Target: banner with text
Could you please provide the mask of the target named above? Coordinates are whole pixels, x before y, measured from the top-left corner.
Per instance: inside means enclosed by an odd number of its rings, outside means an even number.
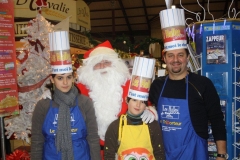
[[[46,8],[42,8],[42,15],[47,19],[55,21],[61,21],[69,16],[73,16],[70,19],[70,23],[78,24],[80,26],[86,28],[86,30],[91,30],[90,17],[90,12],[89,8],[86,3],[82,0],[75,1],[71,0],[67,1],[63,0],[49,0],[47,1],[48,7]],[[35,18],[37,13],[37,5],[35,4],[35,0],[15,0],[14,3],[15,13],[15,17],[22,18]]]
[[[0,0],[1,5],[0,6],[0,117],[4,117],[6,116],[19,114],[18,97],[17,81],[16,64],[15,46],[14,21],[14,0]]]

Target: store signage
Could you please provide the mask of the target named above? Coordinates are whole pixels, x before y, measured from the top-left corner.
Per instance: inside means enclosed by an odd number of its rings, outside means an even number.
[[[71,0],[67,1],[63,0],[49,0],[47,1],[48,7],[46,8],[42,8],[41,10],[41,14],[47,19],[55,21],[61,21],[69,16],[71,16],[70,21],[70,23],[74,23],[77,24],[82,27],[86,28],[86,30],[90,30],[91,29],[90,18],[90,12],[89,8],[85,2],[81,0],[75,1]],[[37,5],[35,4],[35,0],[14,0],[15,6],[15,18],[32,18],[36,17],[37,11]]]
[[[85,36],[71,31],[69,31],[69,40],[71,45],[87,48],[90,48],[89,40],[88,37]],[[14,25],[15,33],[15,37],[25,37],[27,36],[27,32],[21,28],[27,27],[28,23],[29,22],[15,22]]]
[[[226,30],[230,30],[231,28],[231,26],[229,25],[223,25],[215,26],[211,25],[213,26],[206,26],[204,27],[204,31],[217,31]]]
[[[232,25],[233,30],[240,30],[240,25]]]
[[[15,44],[14,31],[13,24],[14,26],[14,11],[13,7],[14,3],[13,0],[4,0],[1,1],[0,10],[0,117],[3,117],[11,115],[15,115],[19,114],[18,97],[17,77],[16,64]]]
[[[70,44],[71,44],[81,47],[90,48],[90,45],[88,37],[82,35],[71,31],[69,33],[69,38]]]
[[[27,34],[26,30],[23,30],[23,28],[27,27],[27,26],[29,22],[15,22],[14,25],[15,33],[15,37],[22,37],[27,36]]]

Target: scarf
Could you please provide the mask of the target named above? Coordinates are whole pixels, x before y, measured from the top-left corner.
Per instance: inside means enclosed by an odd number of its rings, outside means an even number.
[[[53,97],[55,102],[59,105],[58,120],[58,125],[55,140],[55,144],[58,152],[60,151],[62,154],[62,160],[74,160],[73,153],[72,141],[71,132],[71,126],[70,107],[74,105],[78,92],[77,88],[74,86],[66,93],[61,92],[61,91],[56,88],[55,88]]]
[[[141,114],[137,115],[133,115],[130,113],[129,112],[128,110],[126,114],[127,114],[127,118],[128,116],[131,121],[133,125],[135,125],[142,124],[142,120],[141,115],[144,113],[142,112]]]

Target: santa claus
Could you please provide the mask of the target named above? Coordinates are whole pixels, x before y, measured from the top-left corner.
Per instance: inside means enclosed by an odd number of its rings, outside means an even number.
[[[130,79],[130,74],[128,69],[126,65],[122,59],[118,57],[118,55],[113,49],[109,41],[105,41],[94,48],[88,51],[84,55],[83,66],[77,70],[78,78],[78,87],[81,91],[81,93],[86,95],[90,97],[93,101],[98,125],[98,132],[100,139],[100,145],[103,146],[104,145],[105,133],[110,123],[117,119],[120,115],[126,113],[127,109],[127,105],[124,100],[127,96],[129,87]],[[156,110],[151,107],[145,110],[142,116],[143,121],[150,123],[157,118]]]

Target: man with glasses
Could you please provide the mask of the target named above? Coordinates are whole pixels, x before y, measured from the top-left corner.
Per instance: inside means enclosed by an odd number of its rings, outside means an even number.
[[[127,105],[124,100],[128,93],[129,86],[130,80],[130,76],[128,68],[122,59],[119,58],[117,53],[113,49],[109,41],[105,41],[94,48],[88,51],[84,55],[83,66],[78,69],[78,87],[81,91],[81,93],[86,95],[90,97],[93,101],[98,125],[98,132],[100,139],[100,143],[102,151],[103,149],[105,137],[105,133],[110,123],[117,119],[122,114],[126,113],[127,109]],[[150,109],[146,109],[142,116],[142,120],[148,123],[153,121],[156,116],[156,110],[151,107]]]

